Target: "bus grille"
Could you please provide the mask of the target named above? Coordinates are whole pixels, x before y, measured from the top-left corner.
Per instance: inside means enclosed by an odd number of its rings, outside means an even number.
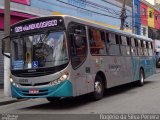
[[[30,84],[19,84],[22,86],[40,86],[47,85],[51,82],[45,82],[43,83],[35,83],[34,85]]]
[[[50,71],[52,72],[40,72],[28,73],[24,73],[16,74],[17,77],[36,77],[48,75],[52,74],[54,72]]]

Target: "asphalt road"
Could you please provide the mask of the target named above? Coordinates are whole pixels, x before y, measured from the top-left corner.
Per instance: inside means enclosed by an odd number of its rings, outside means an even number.
[[[121,86],[106,90],[105,95],[103,99],[98,101],[92,101],[90,96],[88,95],[83,96],[74,98],[66,99],[60,101],[56,103],[50,103],[45,99],[31,99],[6,105],[0,106],[0,113],[21,114],[99,114],[103,113],[107,114],[112,113],[119,113],[138,114],[136,113],[143,114],[148,113],[152,114],[156,114],[160,113],[160,70],[158,70],[158,73],[146,79],[145,84],[143,87],[138,87],[134,84],[129,84]]]

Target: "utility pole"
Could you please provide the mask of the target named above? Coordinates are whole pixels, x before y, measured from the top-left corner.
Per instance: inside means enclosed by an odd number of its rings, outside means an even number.
[[[123,4],[120,17],[121,21],[121,23],[120,30],[124,30],[124,24],[127,17],[126,14],[126,7],[125,9],[126,4],[126,0],[123,0]]]
[[[132,0],[132,32],[134,35],[135,31],[135,4],[134,0]]]
[[[10,97],[11,95],[10,80],[10,59],[5,56],[4,57],[4,94],[6,97]],[[10,34],[10,0],[4,0],[4,7],[5,5],[4,10],[4,18],[5,24],[4,22],[5,26],[4,25],[5,36],[11,35]],[[5,46],[6,50],[4,51],[9,51],[10,47],[10,43],[9,42],[6,44],[4,44],[8,46]],[[8,39],[7,41],[9,41]]]

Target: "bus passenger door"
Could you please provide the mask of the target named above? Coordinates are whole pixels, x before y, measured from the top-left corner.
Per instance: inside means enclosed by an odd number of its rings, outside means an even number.
[[[86,61],[88,52],[87,51],[87,43],[86,34],[86,30],[85,26],[80,25],[75,23],[70,23],[69,29],[69,33],[70,43],[69,42],[71,61],[72,69],[71,80],[72,78],[73,88],[75,93],[73,94],[80,95],[87,93],[87,81],[86,83],[87,78],[87,74],[86,69],[87,65]]]

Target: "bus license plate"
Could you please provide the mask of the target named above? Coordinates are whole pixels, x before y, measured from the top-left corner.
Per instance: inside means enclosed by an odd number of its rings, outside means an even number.
[[[39,90],[29,90],[29,94],[38,94],[39,92]]]

